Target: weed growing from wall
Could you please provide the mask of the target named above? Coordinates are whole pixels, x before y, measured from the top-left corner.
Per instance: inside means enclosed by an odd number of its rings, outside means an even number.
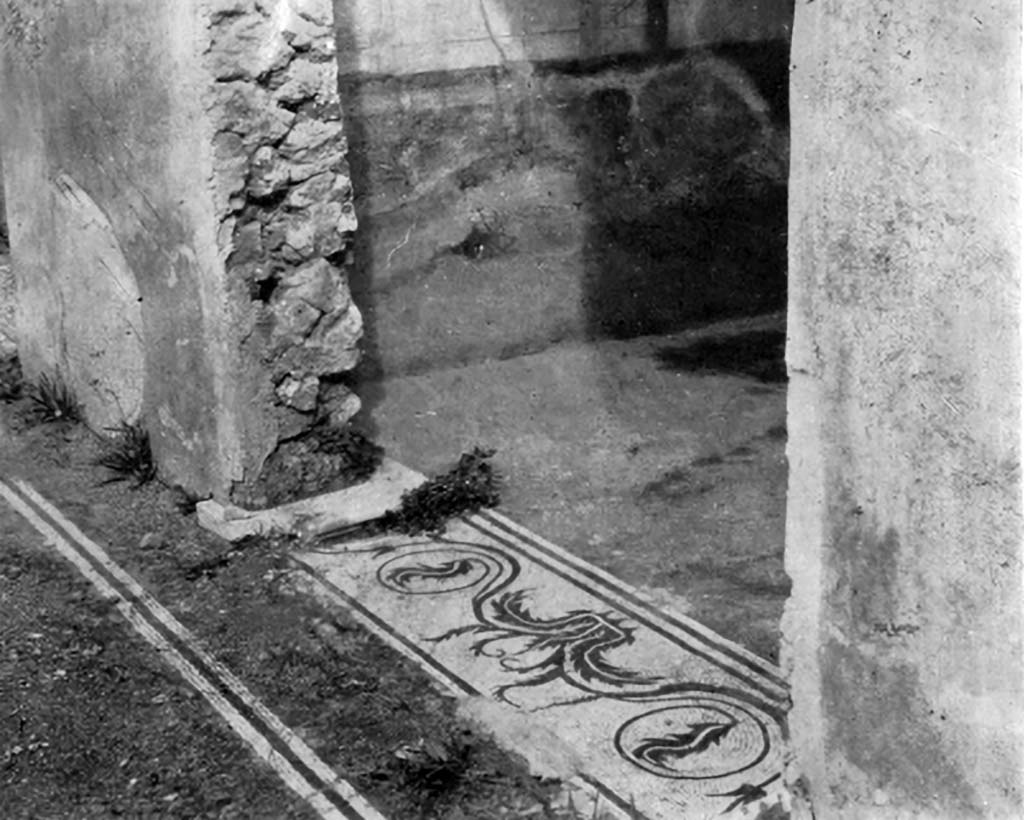
[[[496,451],[475,447],[471,452],[462,454],[456,466],[445,474],[438,476],[403,494],[400,507],[385,514],[379,521],[384,529],[402,532],[411,535],[442,532],[449,518],[476,512],[483,508],[496,506],[499,501],[498,476],[489,460]]]
[[[400,505],[375,519],[324,532],[319,537],[322,542],[335,542],[387,532],[400,532],[410,535],[443,533],[449,520],[453,517],[472,514],[482,509],[498,506],[500,498],[499,488],[500,477],[489,460],[495,454],[495,450],[476,447],[471,452],[462,454],[456,466],[447,472],[432,478],[402,495]]]
[[[76,398],[58,372],[51,377],[45,374],[41,375],[37,383],[28,390],[28,397],[31,403],[30,415],[37,423],[47,423],[63,421],[77,422],[81,420],[81,410]]]

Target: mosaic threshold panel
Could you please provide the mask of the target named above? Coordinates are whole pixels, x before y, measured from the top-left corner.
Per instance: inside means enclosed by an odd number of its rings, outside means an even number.
[[[356,615],[360,620],[458,694],[483,695],[530,713],[531,725],[542,724],[574,750],[582,765],[581,779],[625,816],[658,819],[753,816],[761,804],[783,800],[781,738],[788,693],[777,668],[687,618],[665,613],[644,602],[632,588],[490,511],[451,523],[443,537],[384,536],[347,543],[324,535],[316,548],[295,556],[310,585]]]

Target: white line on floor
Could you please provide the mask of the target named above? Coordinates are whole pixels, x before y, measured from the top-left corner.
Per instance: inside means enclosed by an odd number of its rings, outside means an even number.
[[[17,479],[12,483],[20,493],[0,480],[0,495],[57,549],[105,598],[117,601],[116,607],[126,619],[211,705],[260,758],[270,765],[286,784],[323,818],[353,820],[386,820],[349,783],[342,779],[245,687],[233,673],[202,649],[195,637],[100,548],[26,482]],[[256,716],[264,728],[257,726],[231,700]]]

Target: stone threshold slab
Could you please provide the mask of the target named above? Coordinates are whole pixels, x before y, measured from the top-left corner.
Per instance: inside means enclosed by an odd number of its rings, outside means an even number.
[[[374,519],[400,503],[402,494],[425,481],[425,476],[385,457],[376,471],[367,481],[351,487],[263,510],[251,510],[210,499],[196,505],[197,518],[201,526],[232,542],[252,536],[279,534],[308,536]]]
[[[426,478],[388,459],[366,484],[266,511],[251,512],[203,501],[200,522],[226,537],[278,531],[303,535],[303,545],[292,557],[301,588],[346,611],[399,652],[420,665],[443,688],[462,699],[462,712],[539,769],[556,774],[614,816],[638,820],[756,816],[767,806],[790,804],[782,779],[782,740],[789,693],[780,669],[687,617],[650,603],[643,593],[491,510],[451,521],[443,536],[384,535],[345,542],[330,532],[377,517],[400,502],[401,494]]]

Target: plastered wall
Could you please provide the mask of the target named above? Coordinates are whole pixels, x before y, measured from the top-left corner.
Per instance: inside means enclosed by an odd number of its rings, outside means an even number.
[[[874,1],[860,4],[798,3],[793,40],[791,86],[792,141],[789,222],[789,485],[786,564],[794,586],[784,621],[784,656],[792,685],[793,785],[808,788],[817,818],[1018,817],[1022,812],[1021,561],[1021,146],[1020,5],[1013,0],[971,6],[949,0]]]
[[[228,366],[226,349],[207,333],[223,314],[224,296],[216,277],[217,259],[211,207],[196,179],[209,179],[210,156],[202,130],[202,78],[194,58],[198,18],[163,5],[144,10],[129,3],[26,3],[5,4],[6,32],[0,77],[0,131],[13,271],[18,282],[17,341],[26,376],[58,375],[71,387],[96,429],[149,415],[157,448],[171,473],[179,472],[200,488],[219,484],[235,459],[229,410],[219,404],[215,381]]]
[[[162,477],[195,493],[225,495],[252,482],[278,444],[325,420],[344,423],[359,403],[340,384],[322,388],[321,379],[354,367],[362,321],[349,296],[345,272],[348,239],[355,228],[336,78],[333,8],[317,0],[206,0],[154,5],[119,0],[66,3],[13,0],[5,5],[5,38],[0,75],[0,140],[14,275],[18,283],[17,343],[28,378],[59,375],[74,392],[94,429],[137,420],[149,431]]]
[[[343,74],[354,73],[403,75],[431,71],[448,71],[526,61],[576,60],[662,48],[679,49],[715,43],[787,39],[793,0],[668,0],[652,3],[645,0],[450,0],[336,0],[336,15],[342,30],[340,67]]]

